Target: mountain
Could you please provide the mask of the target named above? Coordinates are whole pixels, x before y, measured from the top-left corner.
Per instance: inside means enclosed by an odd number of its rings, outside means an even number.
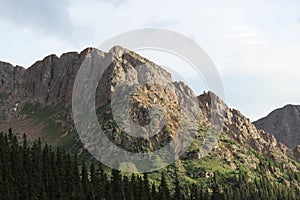
[[[263,130],[272,134],[276,137],[277,140],[283,143],[288,147],[292,149],[296,148],[300,143],[300,106],[298,105],[287,105],[283,107],[273,111],[265,117],[254,122],[254,125],[259,129]]]
[[[182,183],[188,187],[193,183],[205,183],[210,188],[212,179],[218,174],[223,177],[221,182],[225,185],[226,183],[236,179],[238,173],[245,172],[249,183],[264,178],[274,184],[279,188],[292,187],[299,191],[299,182],[298,175],[300,168],[300,164],[295,160],[299,158],[299,151],[292,151],[285,145],[277,141],[275,137],[267,132],[256,128],[252,122],[239,111],[228,107],[225,102],[212,92],[207,92],[198,96],[186,85],[182,82],[173,82],[171,74],[159,66],[134,52],[115,45],[108,53],[94,48],[88,48],[79,53],[75,52],[66,53],[58,57],[52,54],[37,62],[27,69],[0,61],[0,131],[6,131],[10,126],[21,141],[23,132],[27,134],[29,140],[33,141],[38,138],[54,147],[59,147],[70,153],[76,153],[83,159],[90,159],[91,157],[80,140],[73,121],[76,116],[72,114],[72,94],[75,78],[81,65],[86,61],[101,66],[108,64],[106,69],[102,68],[103,75],[95,87],[96,95],[95,102],[97,118],[110,141],[126,150],[134,152],[147,152],[159,149],[167,144],[178,135],[186,133],[178,131],[185,124],[193,128],[195,138],[185,154],[178,160],[167,168],[161,169],[169,174],[178,171]],[[154,120],[160,128],[158,132],[148,139],[134,137],[126,133],[126,127],[122,127],[118,122],[131,119],[134,123],[142,127],[139,132],[149,134],[151,130],[151,114],[155,105],[160,105],[156,111],[163,110],[166,115],[160,115]],[[86,103],[91,97],[93,88],[81,91],[76,97]],[[127,116],[119,115],[120,118],[115,118],[115,113],[122,109],[122,105],[129,104]],[[131,93],[130,97],[120,87],[119,83],[126,83]],[[157,171],[148,175],[153,181],[157,180]],[[95,130],[96,124],[90,124],[85,128]],[[90,77],[83,77],[82,83],[88,82]],[[118,98],[112,99],[115,92],[119,94]],[[212,137],[211,132],[216,132],[218,137]],[[85,146],[92,145],[94,141],[90,141]],[[141,168],[137,164],[134,168]]]

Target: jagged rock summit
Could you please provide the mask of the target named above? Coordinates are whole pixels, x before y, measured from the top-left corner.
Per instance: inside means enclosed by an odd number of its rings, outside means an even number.
[[[181,124],[181,119],[191,119],[196,120],[202,129],[215,128],[211,126],[211,118],[220,125],[219,129],[220,137],[214,151],[216,157],[227,166],[233,169],[239,168],[243,165],[250,169],[255,170],[259,164],[258,155],[263,155],[271,158],[277,162],[284,163],[285,167],[296,169],[291,159],[297,158],[298,152],[290,150],[283,144],[277,141],[275,137],[264,131],[258,130],[249,119],[244,116],[237,110],[229,108],[218,96],[211,92],[196,96],[192,90],[182,82],[172,82],[171,74],[156,64],[131,51],[116,45],[108,53],[94,48],[88,48],[79,53],[75,52],[66,53],[58,57],[54,55],[47,56],[42,60],[37,62],[27,69],[20,67],[15,67],[7,63],[0,63],[0,116],[1,130],[5,131],[10,126],[17,132],[21,134],[25,132],[31,136],[29,139],[34,139],[38,137],[52,145],[57,145],[82,154],[83,149],[79,140],[74,126],[71,108],[73,86],[78,70],[89,54],[96,53],[99,62],[110,63],[103,73],[96,91],[96,104],[98,120],[110,140],[128,150],[140,152],[156,149],[167,143],[173,138]],[[144,85],[135,89],[130,98],[130,110],[128,114],[134,122],[142,126],[147,126],[150,122],[149,114],[152,106],[156,104],[161,104],[166,113],[165,117],[158,120],[165,121],[159,133],[147,140],[130,137],[117,124],[113,116],[112,101],[111,97],[113,92],[118,91],[119,82],[126,82],[131,86],[138,84]],[[199,135],[199,139],[188,153],[187,157],[202,158],[199,152],[202,140]],[[187,104],[187,99],[196,99],[192,104]],[[237,158],[243,160],[242,164],[236,161]],[[88,90],[82,97],[88,97]],[[196,105],[197,109],[189,106]],[[182,115],[183,108],[186,114]],[[167,88],[160,85],[167,85]],[[207,147],[208,151],[212,150]]]

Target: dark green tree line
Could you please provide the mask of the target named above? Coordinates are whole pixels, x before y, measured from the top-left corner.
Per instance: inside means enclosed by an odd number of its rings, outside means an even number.
[[[247,173],[243,171],[239,171],[235,178],[228,179],[224,174],[216,172],[212,178],[206,179],[206,183],[199,184],[195,183],[182,187],[178,170],[172,175],[163,172],[159,180],[156,184],[150,180],[147,173],[143,174],[122,175],[120,171],[113,169],[108,172],[104,170],[104,166],[100,163],[88,164],[84,162],[79,163],[76,155],[71,156],[59,149],[53,150],[48,144],[43,145],[40,140],[35,141],[32,145],[28,145],[25,134],[22,143],[18,142],[17,138],[10,129],[8,134],[0,133],[0,199],[7,200],[33,200],[37,199],[46,200],[54,200],[58,199],[67,200],[154,200],[181,200],[186,199],[195,200],[250,199],[254,200],[259,199],[298,199],[300,194],[299,189],[290,187],[283,187],[282,184],[274,183],[263,176],[257,177],[251,181]],[[267,170],[272,170],[274,164],[271,160],[262,160],[260,165],[257,170],[264,174]],[[299,181],[299,173],[291,170],[286,170],[286,175],[290,180]],[[282,166],[278,167],[283,171]]]

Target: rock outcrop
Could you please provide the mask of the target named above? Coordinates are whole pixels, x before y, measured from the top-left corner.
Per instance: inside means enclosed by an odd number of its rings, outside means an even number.
[[[198,97],[201,110],[205,113],[206,118],[210,118],[212,113],[217,112],[213,110],[217,110],[219,114],[213,116],[217,119],[209,119],[213,121],[218,121],[219,123],[223,122],[223,129],[222,134],[219,139],[229,140],[229,141],[233,141],[237,144],[239,144],[239,149],[234,145],[225,146],[219,145],[218,149],[220,154],[225,158],[233,158],[240,154],[237,151],[249,151],[258,152],[263,155],[266,155],[279,162],[288,161],[290,157],[294,158],[295,157],[292,150],[288,149],[285,145],[277,141],[274,136],[264,131],[257,129],[252,122],[238,111],[239,110],[229,108],[219,97],[212,93],[208,92],[203,94]],[[256,159],[249,157],[248,158],[244,157],[248,162],[254,164]],[[210,105],[213,97],[215,106]],[[288,164],[292,167],[292,162]]]

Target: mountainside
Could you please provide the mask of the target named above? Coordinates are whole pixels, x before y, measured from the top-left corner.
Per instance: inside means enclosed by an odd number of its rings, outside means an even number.
[[[0,108],[1,112],[0,121],[2,131],[6,131],[10,127],[17,133],[21,134],[26,133],[29,140],[34,140],[39,137],[51,144],[57,144],[61,141],[60,137],[64,137],[75,130],[69,128],[72,122],[71,109],[72,90],[75,77],[79,67],[86,54],[91,50],[87,49],[80,53],[71,52],[64,54],[59,58],[55,55],[46,56],[43,60],[37,62],[27,69],[17,66],[15,67],[7,63],[0,62],[0,78],[1,82],[0,93]],[[75,139],[75,133],[73,133],[72,138]]]
[[[293,149],[300,145],[300,106],[298,105],[287,105],[282,108],[277,109],[273,111],[265,117],[254,122],[255,126],[259,129],[263,130],[272,134],[276,137],[277,140],[283,143],[288,147]]]
[[[194,141],[182,158],[178,160],[170,167],[163,170],[179,170],[183,183],[195,183],[214,177],[216,172],[222,173],[229,180],[234,177],[239,170],[247,173],[250,182],[261,177],[265,177],[281,187],[292,186],[299,189],[299,180],[288,175],[288,172],[298,173],[300,168],[299,164],[295,159],[299,156],[298,152],[289,149],[272,135],[264,131],[256,129],[249,119],[244,116],[237,110],[229,108],[218,96],[211,92],[206,93],[196,96],[190,88],[181,82],[173,82],[170,74],[159,66],[135,53],[121,47],[115,46],[108,53],[89,47],[80,53],[73,52],[64,54],[60,57],[51,55],[36,63],[27,69],[0,62],[0,131],[6,131],[10,126],[19,137],[25,132],[31,141],[40,137],[42,141],[50,144],[55,147],[59,146],[71,153],[76,153],[85,157],[89,156],[79,139],[74,125],[72,111],[72,93],[75,78],[80,66],[87,56],[96,55],[95,62],[110,63],[99,82],[96,91],[96,108],[98,120],[107,137],[116,144],[129,151],[136,152],[145,152],[156,150],[169,143],[176,135],[179,128],[184,123],[180,119],[189,119],[196,123],[191,125],[196,128]],[[129,113],[124,120],[132,119],[133,122],[141,126],[141,132],[149,133],[148,124],[152,125],[150,117],[151,107],[159,104],[166,115],[158,115],[156,121],[161,129],[157,134],[147,139],[136,138],[127,134],[114,117],[113,112],[120,109],[112,107],[112,95],[117,91],[125,99],[119,98],[113,101],[121,102],[127,100],[126,93],[119,89],[119,84],[125,82],[133,89],[132,94],[129,98]],[[217,130],[220,135],[216,142],[213,138],[205,138],[211,129]],[[88,90],[83,92],[82,97],[88,98],[91,92]],[[150,174],[150,178],[155,179],[155,174]],[[208,144],[215,143],[212,149]],[[206,151],[209,155],[202,158]],[[138,84],[143,86],[134,88]],[[221,127],[216,127],[217,123]],[[93,126],[87,128],[93,129]]]

